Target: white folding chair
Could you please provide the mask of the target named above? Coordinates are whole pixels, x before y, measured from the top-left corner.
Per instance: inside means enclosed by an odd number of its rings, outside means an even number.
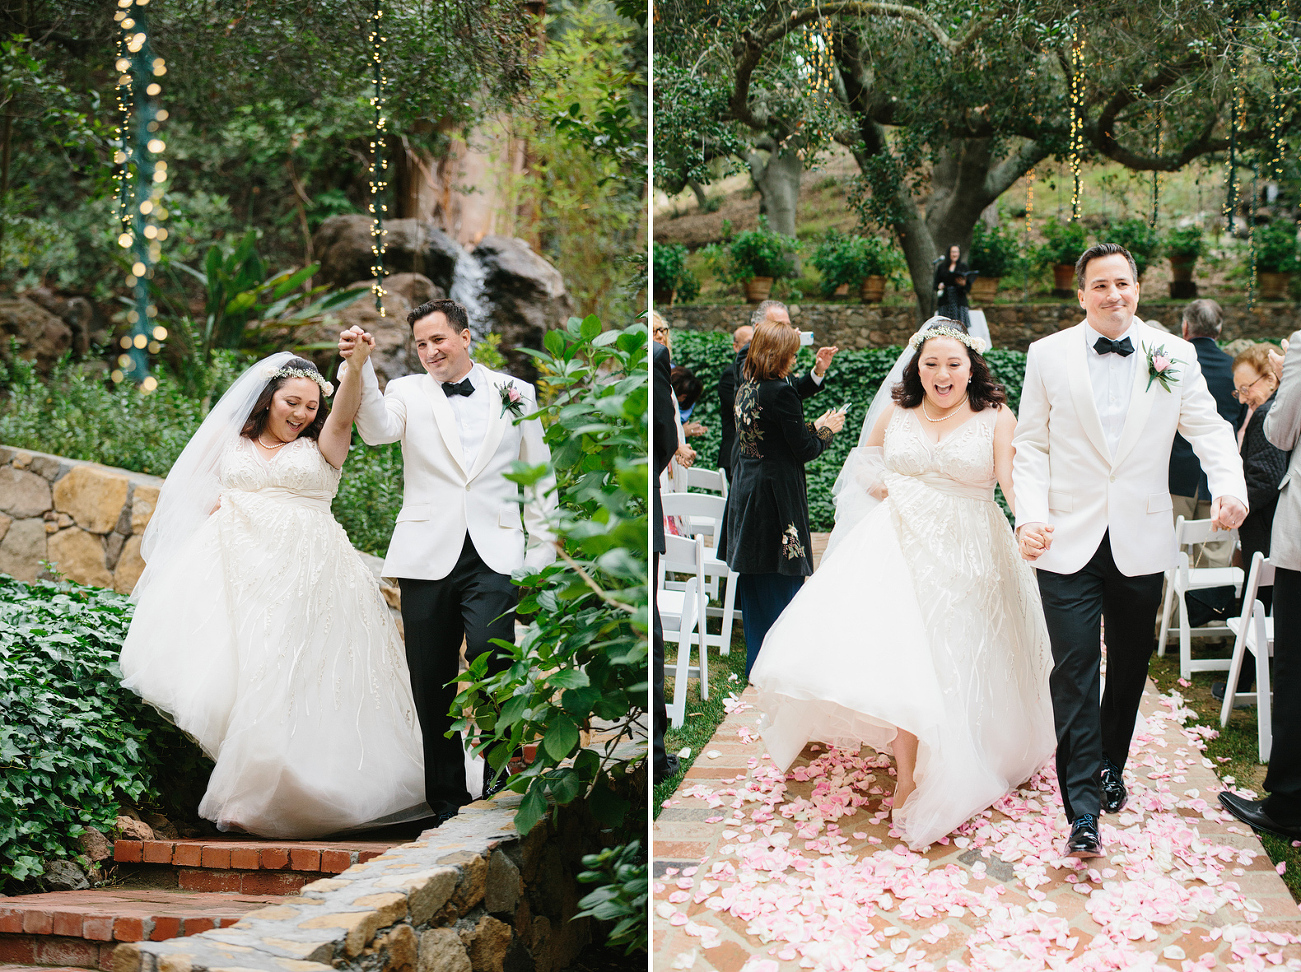
[[[706,644],[717,646],[722,657],[730,654],[733,625],[739,614],[735,606],[736,582],[726,563],[716,555],[716,549],[712,548],[706,551],[704,566],[707,593],[712,598],[722,600],[721,608],[707,607],[708,617],[720,617],[721,629],[718,635],[706,633]],[[665,516],[676,516],[698,535],[717,536],[727,503],[721,496],[699,493],[671,493],[660,495]],[[661,574],[658,582],[661,587],[677,588],[678,582],[665,581],[666,571],[661,560]],[[723,587],[720,595],[720,583]]]
[[[1158,645],[1158,655],[1164,656],[1171,627],[1172,608],[1177,600],[1179,611],[1180,676],[1189,680],[1194,671],[1222,671],[1228,668],[1228,659],[1191,659],[1191,641],[1193,637],[1223,636],[1232,632],[1228,625],[1209,625],[1192,628],[1188,621],[1186,595],[1189,591],[1232,586],[1236,593],[1241,590],[1244,579],[1244,571],[1237,567],[1201,568],[1192,566],[1187,546],[1203,543],[1213,537],[1212,520],[1187,520],[1181,516],[1176,521],[1175,537],[1177,552],[1176,565],[1166,571],[1166,587]]]
[[[689,489],[695,489],[718,493],[726,500],[728,493],[728,487],[726,475],[721,469],[707,469],[693,466],[688,469],[687,484]]]
[[[665,674],[672,674],[675,680],[673,704],[665,706],[672,726],[681,726],[685,720],[687,683],[690,677],[699,678],[702,699],[709,699],[705,627],[706,607],[703,539],[698,536],[692,539],[669,535],[665,539],[666,551],[659,556],[661,567],[673,572],[691,574],[683,590],[665,590],[660,584],[656,591],[656,603],[665,634],[677,633],[678,646],[676,662],[664,664]],[[698,665],[690,665],[693,640],[696,644]]]
[[[1243,609],[1240,617],[1229,619],[1228,624],[1236,636],[1220,718],[1222,727],[1226,726],[1236,700],[1257,703],[1258,747],[1261,762],[1268,762],[1272,746],[1272,696],[1268,661],[1273,652],[1274,619],[1266,614],[1263,604],[1257,597],[1260,588],[1274,586],[1275,567],[1258,551],[1253,556],[1248,579],[1243,596]],[[1246,650],[1250,651],[1255,659],[1256,673],[1256,692],[1236,692]]]

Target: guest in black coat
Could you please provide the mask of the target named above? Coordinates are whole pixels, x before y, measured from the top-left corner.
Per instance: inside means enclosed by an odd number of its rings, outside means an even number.
[[[1214,300],[1200,299],[1189,303],[1182,312],[1181,335],[1194,346],[1203,375],[1221,416],[1238,432],[1241,425],[1244,408],[1235,397],[1232,358],[1221,350],[1216,342],[1222,327],[1222,310]],[[1171,451],[1169,473],[1169,489],[1172,498],[1174,519],[1182,516],[1187,520],[1208,519],[1211,515],[1211,498],[1207,479],[1188,441],[1177,434]],[[1195,565],[1201,567],[1224,567],[1229,565],[1233,551],[1233,538],[1227,534],[1221,539],[1211,541],[1192,551]]]
[[[733,346],[736,356],[729,366],[721,373],[718,384],[721,422],[721,437],[718,467],[726,472],[730,484],[733,474],[732,468],[736,459],[736,435],[734,410],[736,390],[743,381],[742,370],[755,328],[765,320],[792,326],[786,304],[775,300],[765,300],[758,305],[752,314],[750,325],[738,328],[734,335]],[[838,349],[833,346],[819,348],[815,356],[815,365],[809,373],[790,382],[801,399],[807,399],[822,389],[825,373]]]
[[[1239,354],[1233,361],[1235,394],[1249,410],[1238,439],[1248,491],[1249,513],[1239,529],[1244,569],[1249,569],[1252,556],[1257,550],[1268,558],[1270,551],[1270,541],[1281,482],[1286,472],[1290,454],[1271,444],[1264,434],[1265,419],[1274,402],[1279,385],[1270,364],[1269,345],[1257,344]],[[1272,588],[1262,589],[1258,596],[1269,610]]]
[[[844,423],[841,412],[826,412],[811,424],[805,421],[801,397],[787,380],[799,348],[798,332],[787,325],[768,321],[757,326],[743,369],[744,382],[737,391],[735,409],[738,443],[733,482],[718,542],[719,554],[737,576],[737,599],[742,612],[747,651],[747,676],[757,658],[764,636],[813,569],[805,471],[804,465],[821,454]]]
[[[724,471],[730,484],[732,476],[732,464],[734,456],[736,438],[734,409],[736,389],[740,383],[740,369],[744,356],[742,352],[747,349],[754,333],[754,327],[748,324],[739,327],[734,331],[732,345],[735,358],[721,371],[717,387],[720,405],[720,445],[717,463],[718,468]]]
[[[968,293],[970,286],[969,267],[961,258],[961,247],[954,243],[949,249],[947,257],[940,257],[934,264],[933,286],[939,293],[937,315],[960,321],[969,328],[970,318],[968,307]]]
[[[678,445],[676,424],[674,420],[676,405],[670,381],[670,350],[661,343],[652,342],[652,418],[653,465],[651,482],[653,499],[652,520],[653,579],[658,577],[658,557],[665,551],[664,524],[660,490],[660,475],[667,467]],[[667,720],[664,690],[664,666],[665,650],[662,625],[657,604],[653,612],[653,655],[652,675],[653,687],[652,736],[653,774],[656,781],[663,781],[677,773],[677,758],[666,752],[664,742]]]

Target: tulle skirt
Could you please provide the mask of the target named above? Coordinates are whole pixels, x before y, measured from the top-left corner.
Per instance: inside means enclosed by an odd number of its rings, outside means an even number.
[[[857,751],[862,743],[891,756],[896,733],[902,729],[918,737],[917,788],[895,813],[895,823],[917,849],[947,834],[1032,775],[1054,751],[1055,736],[1048,682],[1051,654],[1032,571],[1018,556],[1008,523],[994,502],[944,492],[914,478],[891,476],[890,496],[839,541],[770,631],[751,676],[765,717],[760,729],[775,764],[785,770],[811,740]]]
[[[323,502],[268,497],[231,489],[223,494],[221,508],[206,521],[166,571],[142,596],[121,654],[122,684],[161,710],[217,763],[198,812],[224,829],[238,829],[269,837],[315,837],[418,809],[424,802],[423,755],[404,653],[395,625],[378,586]]]

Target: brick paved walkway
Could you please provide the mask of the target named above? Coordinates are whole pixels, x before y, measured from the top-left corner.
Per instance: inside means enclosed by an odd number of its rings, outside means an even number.
[[[923,855],[911,852],[890,831],[886,799],[894,785],[886,760],[865,747],[860,754],[835,754],[811,743],[783,781],[757,735],[753,688],[745,690],[653,826],[652,968],[726,972],[915,970],[1031,972],[1042,969],[1196,972],[1206,968],[1301,970],[1301,913],[1254,834],[1220,809],[1215,794],[1222,789],[1178,696],[1161,697],[1150,682],[1126,778],[1132,799],[1123,814],[1102,818],[1106,858],[1084,863],[1059,857],[1067,829],[1052,767]],[[819,554],[826,539],[814,536]]]
[[[1252,832],[1218,809],[1214,794],[1223,788],[1198,750],[1198,736],[1183,728],[1179,700],[1158,696],[1149,682],[1134,756],[1126,770],[1131,806],[1102,824],[1108,858],[1087,864],[1057,858],[1067,830],[1051,770],[965,828],[965,834],[920,856],[905,849],[879,814],[894,781],[870,749],[862,757],[881,766],[853,789],[869,799],[842,812],[814,813],[818,769],[831,767],[828,754],[812,743],[791,768],[814,766],[812,780],[789,779],[784,795],[773,792],[777,775],[755,730],[758,712],[747,704],[728,716],[654,826],[653,968],[761,972],[795,969],[1124,969],[1138,967],[1190,971],[1226,963],[1232,968],[1301,967],[1301,913]],[[740,701],[753,702],[753,688]]]

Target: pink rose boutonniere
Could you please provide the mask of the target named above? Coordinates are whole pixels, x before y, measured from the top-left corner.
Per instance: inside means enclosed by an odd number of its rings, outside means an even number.
[[[503,418],[507,411],[517,416],[522,415],[524,402],[521,393],[511,382],[506,382],[497,386],[502,410],[500,414]]]
[[[1150,389],[1152,382],[1157,380],[1166,391],[1171,391],[1171,386],[1179,377],[1179,372],[1170,366],[1181,362],[1177,359],[1173,359],[1166,351],[1163,345],[1155,347],[1143,346],[1147,357],[1149,379],[1146,388]]]

